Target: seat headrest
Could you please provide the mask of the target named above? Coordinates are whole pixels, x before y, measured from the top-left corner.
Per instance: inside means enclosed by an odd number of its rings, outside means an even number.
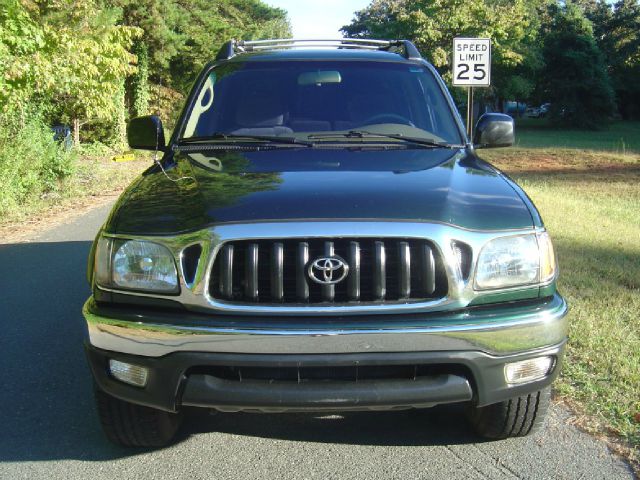
[[[280,101],[276,98],[262,94],[253,93],[245,96],[240,100],[236,112],[235,119],[237,124],[242,127],[271,127],[284,125],[284,109]]]
[[[398,106],[394,105],[393,99],[391,96],[382,94],[370,94],[368,95],[357,95],[350,100],[347,107],[351,120],[357,123],[358,122],[363,121],[377,114],[390,113],[394,113],[398,110]]]

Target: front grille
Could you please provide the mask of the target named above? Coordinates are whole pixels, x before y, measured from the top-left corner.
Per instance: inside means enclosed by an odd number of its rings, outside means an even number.
[[[432,243],[424,240],[397,238],[390,239],[360,238],[334,239],[258,240],[227,242],[218,250],[211,273],[209,292],[214,299],[228,302],[254,304],[309,304],[317,303],[338,304],[353,304],[391,302],[424,301],[439,298],[446,294],[447,280],[440,256]],[[319,258],[341,258],[348,266],[348,273],[342,281],[332,285],[319,284],[311,279],[308,271],[310,264]]]

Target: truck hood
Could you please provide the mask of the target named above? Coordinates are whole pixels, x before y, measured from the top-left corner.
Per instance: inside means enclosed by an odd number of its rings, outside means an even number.
[[[344,220],[439,222],[470,229],[495,230],[529,228],[539,223],[537,212],[521,189],[496,169],[466,150],[434,149],[327,149],[280,148],[260,151],[221,150],[177,153],[168,159],[166,173],[154,166],[142,174],[119,199],[105,227],[110,233],[158,235],[198,230],[211,225],[230,222]]]

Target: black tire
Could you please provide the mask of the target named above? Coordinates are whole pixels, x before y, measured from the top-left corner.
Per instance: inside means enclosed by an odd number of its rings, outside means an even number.
[[[96,388],[95,393],[96,405],[101,425],[105,434],[110,441],[118,445],[130,447],[159,447],[167,445],[174,436],[182,421],[182,415],[178,413],[171,413],[138,405],[118,399]]]
[[[503,439],[515,437],[522,437],[538,431],[543,426],[550,402],[551,388],[547,388],[530,394],[517,397],[501,402],[481,407],[470,407],[468,411],[468,417],[476,432],[483,437],[491,439]]]

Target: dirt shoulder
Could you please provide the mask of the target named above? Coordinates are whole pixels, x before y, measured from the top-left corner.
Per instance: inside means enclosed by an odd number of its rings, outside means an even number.
[[[103,194],[105,195],[88,196],[70,200],[51,206],[39,214],[35,214],[28,218],[20,221],[8,222],[0,224],[0,244],[7,243],[18,243],[27,242],[32,238],[49,229],[68,222],[85,214],[89,211],[93,209],[114,201],[118,196],[120,191]]]
[[[81,216],[87,212],[93,209],[115,201],[120,194],[132,180],[150,165],[150,161],[145,158],[127,162],[115,162],[110,158],[85,158],[79,161],[78,172],[69,182],[64,195],[60,195],[42,198],[33,204],[25,205],[23,209],[10,217],[0,218],[0,244],[26,242],[43,231],[62,224]]]

